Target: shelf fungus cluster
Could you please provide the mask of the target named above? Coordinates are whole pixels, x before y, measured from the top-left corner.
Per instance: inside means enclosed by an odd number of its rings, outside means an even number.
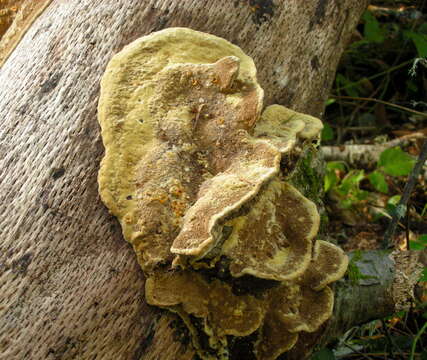
[[[124,236],[133,246],[139,262],[147,277],[146,286],[146,302],[178,313],[189,329],[193,344],[202,359],[229,359],[231,346],[238,339],[249,339],[254,358],[261,360],[275,359],[295,345],[301,332],[314,332],[331,316],[333,305],[333,292],[327,285],[342,277],[347,267],[347,258],[338,247],[320,240],[315,240],[319,224],[319,216],[315,205],[288,182],[282,170],[287,166],[284,156],[297,151],[303,142],[316,140],[322,127],[318,119],[292,111],[279,105],[268,106],[262,113],[263,91],[257,82],[255,64],[241,49],[218,37],[183,28],[171,28],[141,38],[127,46],[110,61],[102,80],[99,113],[105,152],[99,175],[100,194],[105,204],[120,221]]]

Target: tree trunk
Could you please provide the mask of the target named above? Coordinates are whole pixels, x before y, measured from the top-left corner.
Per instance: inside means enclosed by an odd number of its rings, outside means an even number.
[[[225,38],[239,46],[256,61],[259,81],[265,92],[265,105],[276,103],[319,117],[322,113],[340,55],[367,2],[347,0],[299,0],[277,1],[273,7],[271,1],[221,0],[79,0],[71,1],[53,0],[32,26],[0,70],[0,198],[1,239],[0,253],[0,359],[163,359],[192,359],[191,348],[174,339],[177,331],[170,327],[171,316],[147,306],[144,302],[144,279],[131,249],[123,240],[119,225],[98,199],[97,172],[103,151],[96,114],[100,78],[109,59],[126,44],[141,36],[166,27],[181,26],[211,33]]]

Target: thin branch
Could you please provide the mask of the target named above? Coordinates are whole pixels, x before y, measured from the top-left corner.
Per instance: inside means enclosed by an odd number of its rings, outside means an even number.
[[[425,322],[423,326],[419,332],[417,334],[412,344],[410,359],[411,360],[415,359],[414,358],[416,347],[416,345],[421,336],[427,328],[427,322]]]
[[[386,70],[374,75],[367,78],[363,78],[353,83],[337,88],[336,91],[338,91],[350,88],[355,86],[367,80],[372,80],[374,79],[390,73],[401,68],[406,66],[414,61],[413,59],[406,61],[398,65],[394,66],[391,67]]]
[[[399,109],[403,111],[418,115],[427,118],[427,114],[422,112],[417,111],[403,106],[395,104],[389,102],[374,98],[362,97],[342,96],[339,96],[331,95],[332,98],[341,99],[353,100],[360,101],[370,101],[379,103],[395,108]]]
[[[402,350],[401,349],[394,340],[390,333],[386,323],[385,323],[384,319],[381,319],[382,326],[385,331],[386,337],[391,349],[391,355],[394,356],[394,348],[396,348],[402,357],[403,359],[404,357],[404,355]]]
[[[369,356],[366,355],[355,348],[346,343],[344,343],[344,346],[348,348],[353,351],[353,352],[358,354],[364,358],[369,360],[373,360],[373,358]]]
[[[391,221],[385,233],[383,243],[383,248],[389,248],[393,246],[392,242],[391,240],[397,227],[397,223],[402,219],[405,214],[407,210],[407,204],[409,199],[418,177],[425,162],[427,158],[427,141],[424,141],[422,148],[417,161],[409,176],[399,203],[396,208]]]
[[[345,161],[350,166],[361,166],[365,168],[370,168],[374,166],[379,159],[379,155],[385,150],[400,145],[405,145],[415,140],[422,139],[426,137],[423,133],[414,133],[412,134],[406,135],[381,144],[353,144],[334,146],[321,146],[320,149],[326,161]]]

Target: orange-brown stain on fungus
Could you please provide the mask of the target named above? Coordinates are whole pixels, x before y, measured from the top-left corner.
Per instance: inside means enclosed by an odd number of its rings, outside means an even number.
[[[193,345],[202,359],[229,359],[231,337],[250,337],[257,360],[273,360],[293,347],[301,332],[314,332],[332,315],[333,293],[328,284],[342,277],[347,267],[347,258],[337,246],[316,239],[320,219],[315,204],[288,183],[280,167],[283,156],[308,141],[318,140],[322,125],[320,120],[276,105],[269,106],[262,112],[263,91],[257,82],[255,64],[239,48],[221,38],[184,28],[170,28],[141,38],[128,45],[110,61],[102,80],[98,111],[105,151],[98,179],[101,198],[109,209],[120,221],[125,239],[133,245],[139,262],[146,275],[146,298],[148,303],[178,313],[191,332]]]

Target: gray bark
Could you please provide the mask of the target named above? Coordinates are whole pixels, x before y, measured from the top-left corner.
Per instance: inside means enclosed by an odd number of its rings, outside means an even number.
[[[347,0],[306,0],[303,5],[300,0],[277,1],[274,8],[251,8],[248,1],[210,0],[78,0],[70,1],[54,0],[32,26],[0,70],[0,327],[0,359],[145,359],[191,359],[193,354],[190,348],[174,340],[174,330],[169,327],[171,317],[146,306],[143,295],[144,279],[131,249],[122,238],[119,225],[99,201],[96,177],[103,151],[96,114],[100,78],[109,59],[126,44],[143,35],[169,26],[184,26],[221,36],[238,45],[255,60],[259,73],[259,80],[266,93],[265,104],[278,103],[315,116],[321,116],[340,55],[367,2]]]
[[[324,157],[325,161],[340,161],[345,162],[348,166],[352,168],[375,169],[381,153],[385,150],[394,147],[399,146],[403,147],[416,142],[424,140],[427,136],[422,133],[416,133],[400,137],[381,144],[350,144],[335,146],[322,146],[321,151]]]

